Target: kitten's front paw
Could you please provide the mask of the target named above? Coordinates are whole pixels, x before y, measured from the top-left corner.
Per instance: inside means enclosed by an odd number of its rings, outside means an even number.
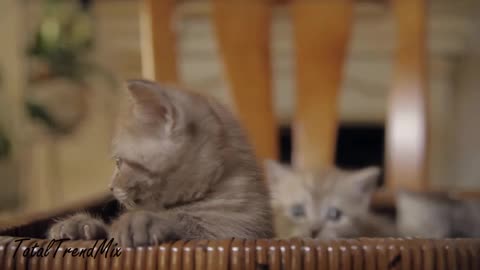
[[[132,247],[154,245],[163,241],[172,240],[174,239],[173,228],[167,224],[167,220],[161,217],[157,213],[146,211],[135,211],[126,213],[118,218],[112,225],[110,231],[110,237],[114,238],[121,246],[128,247]]]
[[[49,239],[64,239],[66,238],[72,240],[90,240],[101,239],[106,238],[107,234],[107,227],[102,221],[91,216],[87,214],[82,213],[63,220],[56,223],[49,229],[48,234]]]

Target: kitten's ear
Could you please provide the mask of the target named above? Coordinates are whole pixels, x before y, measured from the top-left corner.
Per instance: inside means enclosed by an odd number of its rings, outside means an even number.
[[[292,173],[291,169],[284,165],[276,161],[272,160],[265,160],[264,165],[266,177],[267,182],[269,185],[276,184],[280,181],[282,181],[291,177]]]
[[[355,189],[357,192],[366,193],[371,193],[376,189],[378,180],[380,176],[381,170],[379,167],[373,166],[372,167],[368,167],[357,171],[353,173],[352,174],[350,178],[355,184]]]
[[[133,100],[135,107],[134,111],[137,117],[145,121],[149,122],[161,119],[173,122],[173,105],[165,91],[162,87],[154,82],[145,80],[128,80],[126,83],[129,93]]]

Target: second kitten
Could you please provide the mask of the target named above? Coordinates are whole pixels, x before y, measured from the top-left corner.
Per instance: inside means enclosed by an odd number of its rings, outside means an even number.
[[[338,238],[371,237],[395,236],[395,225],[390,220],[372,213],[369,208],[371,196],[375,189],[380,172],[379,168],[371,167],[360,170],[348,171],[335,168],[313,172],[299,171],[273,161],[266,161],[267,177],[272,196],[272,205],[274,209],[276,237],[308,237],[325,239]]]
[[[403,190],[398,193],[396,197],[397,201],[397,220],[399,232],[401,236],[410,237],[437,238],[480,237],[480,200],[466,199],[455,199],[445,194],[423,193]]]

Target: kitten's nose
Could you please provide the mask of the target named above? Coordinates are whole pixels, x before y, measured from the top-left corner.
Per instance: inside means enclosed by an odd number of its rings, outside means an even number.
[[[107,187],[109,188],[112,193],[113,191],[113,186],[111,184]]]
[[[312,229],[314,230],[311,230],[311,238],[316,238],[318,235],[320,231],[321,230],[316,229]]]

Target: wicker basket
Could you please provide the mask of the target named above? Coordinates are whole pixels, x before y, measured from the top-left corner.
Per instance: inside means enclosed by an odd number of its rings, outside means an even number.
[[[69,210],[64,210],[51,215],[39,216],[28,222],[24,220],[23,224],[2,230],[0,240],[0,269],[83,269],[191,269],[311,269],[326,270],[353,269],[357,270],[394,269],[461,269],[480,270],[480,239],[459,239],[437,240],[407,239],[370,239],[364,238],[343,240],[321,241],[308,239],[270,240],[266,239],[248,240],[240,239],[185,241],[170,242],[155,246],[116,250],[113,244],[107,250],[108,241],[65,241],[61,245],[51,244],[50,240],[41,239],[55,217],[61,217],[83,209],[105,217],[113,215],[119,208],[109,197],[82,207],[76,207]],[[52,245],[48,255],[44,254],[48,244]],[[44,257],[38,257],[41,250]],[[22,237],[31,239],[22,241]],[[71,253],[77,253],[75,257]]]

